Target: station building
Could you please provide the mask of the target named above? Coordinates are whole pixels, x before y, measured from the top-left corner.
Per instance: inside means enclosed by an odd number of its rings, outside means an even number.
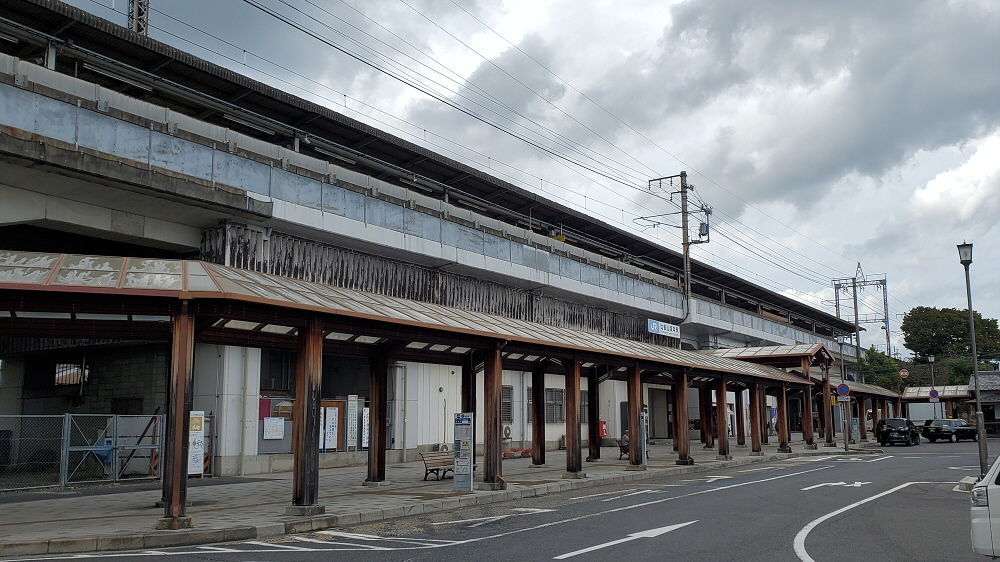
[[[480,170],[55,0],[17,0],[0,5],[0,352],[0,416],[83,414],[164,415],[165,459],[176,460],[186,431],[178,421],[192,408],[209,416],[210,471],[220,475],[288,471],[308,457],[311,468],[375,461],[369,476],[377,481],[379,465],[452,444],[454,412],[476,411],[478,447],[487,456],[485,480],[497,480],[491,455],[508,448],[590,448],[590,452],[637,424],[643,406],[649,412],[649,438],[675,441],[751,433],[789,441],[789,431],[826,432],[824,382],[841,365],[854,365],[853,347],[837,346],[837,337],[855,332],[852,324],[695,259],[690,279],[684,279],[680,254]],[[651,321],[681,326],[679,339],[650,331]],[[869,397],[895,402],[895,394],[872,386]],[[684,285],[693,293],[685,315]]]

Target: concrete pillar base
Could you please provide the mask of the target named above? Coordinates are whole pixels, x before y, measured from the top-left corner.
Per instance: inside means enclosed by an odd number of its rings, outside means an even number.
[[[792,450],[789,446],[785,445],[787,446],[779,446],[777,452],[780,453],[790,453],[793,451]]]
[[[588,456],[585,460],[585,462],[598,462],[601,460],[600,457],[592,457]]]
[[[587,478],[586,472],[565,472],[561,475],[563,479],[582,479]]]
[[[503,482],[476,482],[475,490],[488,491],[495,491],[502,490],[506,489],[506,484]]]
[[[713,444],[705,444],[703,447],[703,449],[714,449],[717,447]]]
[[[736,444],[735,447],[740,448],[748,448],[749,446],[745,444]]]
[[[813,443],[809,443],[805,444],[805,449],[810,450],[815,450],[818,448],[817,444]]]
[[[761,451],[752,451],[748,453],[748,456],[757,457],[761,457],[765,454]]]
[[[528,467],[531,468],[540,469],[544,469],[549,468],[549,465],[545,464],[532,464]]]
[[[677,459],[674,464],[681,465],[693,465],[695,461],[691,458],[686,458],[688,459]]]
[[[716,459],[719,460],[732,460],[732,455],[717,455]]]
[[[827,448],[834,448],[838,446],[836,443],[824,443],[823,446]]]
[[[156,530],[175,530],[191,528],[193,527],[191,517],[187,516],[180,517],[164,517],[159,519],[156,526]]]
[[[362,482],[362,486],[369,487],[380,487],[389,485],[389,481],[372,481],[366,480]]]
[[[636,465],[628,464],[630,465],[626,465],[625,470],[628,471],[643,471],[647,470],[646,464]]]
[[[849,442],[849,444],[856,444],[856,440],[852,439],[850,439]]]
[[[309,505],[303,506],[293,505],[291,506],[286,506],[285,515],[292,516],[310,516],[325,514],[325,506],[321,505]]]

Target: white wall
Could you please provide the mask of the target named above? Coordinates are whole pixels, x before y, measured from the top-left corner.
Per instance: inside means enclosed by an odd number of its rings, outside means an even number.
[[[193,410],[203,410],[207,414],[211,412],[215,415],[213,430],[215,448],[214,455],[222,464],[216,472],[232,473],[239,470],[240,454],[257,455],[258,412],[260,393],[260,349],[207,344],[195,344]],[[246,387],[246,399],[244,402],[244,383]]]

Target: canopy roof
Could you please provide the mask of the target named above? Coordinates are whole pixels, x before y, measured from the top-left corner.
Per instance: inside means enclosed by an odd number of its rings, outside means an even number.
[[[241,301],[421,328],[606,355],[722,373],[729,373],[798,384],[810,384],[802,378],[768,366],[695,352],[460,309],[298,280],[199,261],[0,251],[0,289],[131,295],[197,300],[202,299]],[[0,317],[18,317],[26,315],[20,310],[0,311]]]
[[[748,347],[708,350],[700,351],[703,353],[715,356],[777,366],[801,367],[801,358],[805,357],[810,359],[811,364],[824,364],[832,362],[832,356],[823,344],[816,343],[814,344],[802,344],[771,346]]]
[[[939,394],[939,398],[966,398],[970,397],[969,385],[946,385],[937,387],[925,386],[921,386],[907,387],[903,389],[902,398],[908,400],[925,400],[930,398],[930,391],[935,387]]]

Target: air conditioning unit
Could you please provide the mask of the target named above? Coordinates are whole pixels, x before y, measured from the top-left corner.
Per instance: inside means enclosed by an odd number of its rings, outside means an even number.
[[[503,439],[508,440],[512,438],[512,427],[509,425],[503,425],[501,433]]]

